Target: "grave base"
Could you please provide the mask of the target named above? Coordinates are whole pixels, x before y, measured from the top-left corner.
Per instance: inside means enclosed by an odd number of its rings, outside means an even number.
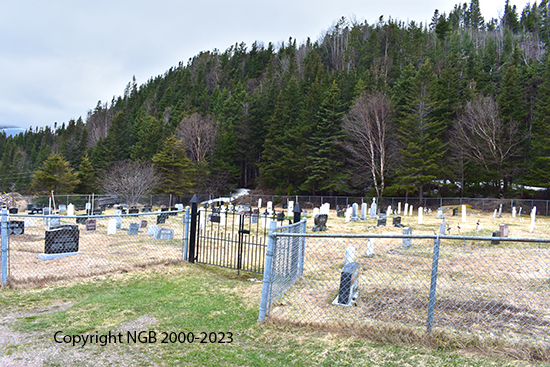
[[[356,301],[358,298],[358,290],[356,289],[352,294],[350,301],[348,304],[342,304],[338,302],[338,295],[332,303],[332,305],[349,306],[355,305]]]
[[[80,254],[83,252],[81,251],[76,252],[61,253],[55,254],[44,254],[46,253],[39,254],[39,259],[44,261],[61,258],[68,256],[70,256]]]

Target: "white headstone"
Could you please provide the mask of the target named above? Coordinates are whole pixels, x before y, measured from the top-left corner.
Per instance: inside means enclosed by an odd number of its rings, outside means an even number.
[[[70,216],[74,216],[74,212],[75,208],[73,204],[69,204],[67,207],[67,215]]]
[[[359,220],[358,213],[358,205],[357,203],[353,203],[352,208],[352,214],[351,221],[357,221]]]
[[[366,220],[367,210],[367,204],[363,202],[361,205],[361,220]]]
[[[517,216],[517,211],[515,205],[512,209],[512,218],[516,218]]]
[[[424,208],[420,207],[418,209],[418,224],[421,225],[423,224],[423,209]]]
[[[399,216],[401,213],[401,202],[398,202],[397,213]]]
[[[537,210],[536,206],[534,206],[531,212],[531,219],[530,232],[533,233],[536,221],[536,212]]]
[[[413,205],[410,205],[409,208],[409,216],[412,216],[413,214]]]
[[[521,217],[522,207],[520,207],[518,214],[519,217]]]
[[[369,238],[368,240],[367,247],[367,252],[366,256],[369,257],[373,257],[374,255],[374,240],[373,238]]]
[[[406,216],[408,215],[408,205],[409,207],[408,203],[405,203],[404,206],[404,210],[403,215]]]
[[[261,208],[262,206],[262,198],[259,198],[258,201],[258,208]]]
[[[386,213],[387,217],[388,216],[392,214],[392,208],[390,204],[387,208]]]
[[[493,215],[492,219],[495,220],[495,219],[497,215],[497,209],[495,209]]]
[[[502,210],[502,205],[504,204],[500,204],[498,212],[498,218],[501,218]]]
[[[370,219],[375,219],[377,216],[377,205],[374,198],[373,197],[373,201],[371,205],[370,212]]]
[[[354,262],[355,256],[355,248],[353,247],[349,247],[346,249],[345,258],[345,265],[349,263]]]
[[[330,203],[323,203],[320,209],[320,214],[324,214],[329,215],[330,207]]]
[[[117,226],[117,220],[116,218],[112,218],[108,220],[107,234],[110,235],[116,234]]]
[[[345,223],[349,223],[351,221],[352,213],[352,209],[353,208],[349,207],[346,209],[345,216]]]
[[[287,212],[287,216],[289,217],[291,217],[295,214],[293,213],[294,207],[294,201],[288,201]]]
[[[273,212],[273,208],[272,201],[268,201],[267,204],[267,210],[269,215],[272,215]]]
[[[156,230],[155,228],[158,226],[154,225],[150,225],[149,227],[148,225],[147,234],[149,236],[153,236]]]
[[[461,209],[462,221],[464,224],[466,221],[466,205],[462,205]]]
[[[86,202],[85,207],[86,210],[90,210],[91,208],[91,203],[87,203]]]

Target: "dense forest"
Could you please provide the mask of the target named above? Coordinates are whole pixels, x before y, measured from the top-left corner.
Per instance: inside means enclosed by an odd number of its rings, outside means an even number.
[[[85,117],[44,128],[31,128],[15,137],[0,136],[0,189],[5,191],[74,193],[109,192],[108,182],[117,181],[125,162],[133,172],[156,178],[150,182],[152,192],[183,194],[193,192],[219,195],[237,186],[272,192],[276,194],[421,196],[533,196],[525,187],[550,187],[550,59],[547,50],[550,39],[550,6],[547,0],[527,6],[521,12],[506,1],[503,18],[486,20],[480,12],[479,0],[471,0],[444,13],[436,9],[429,24],[381,18],[374,24],[352,22],[342,17],[318,40],[299,44],[292,38],[279,45],[255,43],[250,46],[238,43],[222,52],[218,50],[203,52],[139,86],[135,79],[129,82],[122,95],[107,102],[100,102]]]

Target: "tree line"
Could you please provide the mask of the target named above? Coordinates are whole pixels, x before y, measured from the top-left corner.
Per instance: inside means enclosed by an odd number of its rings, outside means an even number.
[[[506,0],[502,19],[484,20],[477,0],[468,3],[458,4],[447,14],[436,9],[429,24],[379,18],[376,23],[353,22],[341,17],[318,41],[299,44],[292,38],[278,45],[255,43],[250,46],[238,43],[221,52],[217,50],[203,52],[139,86],[134,77],[121,95],[106,103],[100,101],[85,117],[52,127],[36,128],[12,137],[0,135],[0,188],[5,191],[75,193],[108,192],[114,189],[109,186],[128,171],[152,178],[148,191],[180,195],[197,192],[220,195],[235,187],[256,188],[283,195],[291,194],[417,196],[462,196],[530,195],[525,186],[550,187],[550,62],[547,50],[550,38],[550,7],[547,0],[527,6],[520,12]]]

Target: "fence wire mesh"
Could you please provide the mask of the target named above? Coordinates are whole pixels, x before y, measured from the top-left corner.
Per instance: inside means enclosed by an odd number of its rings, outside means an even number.
[[[182,212],[147,213],[112,215],[76,216],[69,217],[63,215],[50,217],[41,215],[28,215],[24,214],[10,215],[8,221],[8,284],[13,287],[29,287],[50,281],[69,280],[134,269],[159,264],[173,263],[183,260],[184,228],[185,223],[182,219]]]
[[[415,236],[411,238],[367,238],[370,236],[314,236],[288,237],[277,233],[275,252],[290,252],[274,254],[273,273],[298,273],[299,268],[289,269],[289,261],[275,262],[276,256],[282,258],[291,256],[289,241],[304,241],[303,275],[298,278],[273,277],[273,292],[268,313],[270,318],[296,323],[351,327],[397,328],[426,333],[434,256],[434,240]],[[433,317],[433,329],[448,335],[459,335],[481,339],[492,338],[507,344],[524,343],[540,348],[550,357],[550,247],[548,243],[502,242],[497,246],[483,241],[450,240],[442,236],[439,249]],[[342,284],[346,251],[354,248],[354,261],[359,263],[358,296],[349,306],[336,304]],[[301,262],[293,260],[294,267]]]

